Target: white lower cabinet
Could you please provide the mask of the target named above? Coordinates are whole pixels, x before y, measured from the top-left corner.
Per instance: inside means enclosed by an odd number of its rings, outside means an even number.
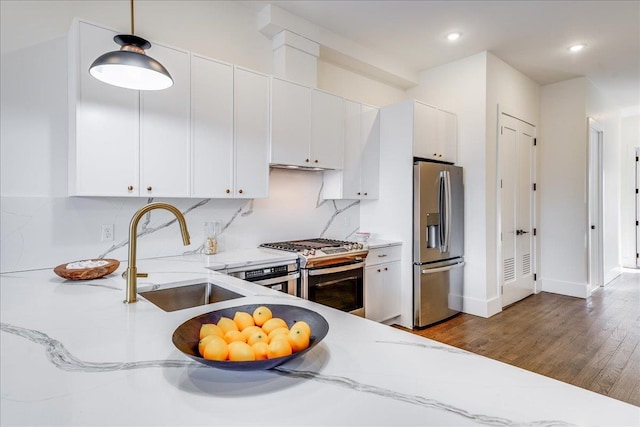
[[[400,261],[401,245],[397,245],[380,248],[375,248],[370,250],[366,259],[365,274],[364,299],[365,317],[371,320],[382,322],[400,315],[401,304],[400,301],[401,296],[400,281]]]

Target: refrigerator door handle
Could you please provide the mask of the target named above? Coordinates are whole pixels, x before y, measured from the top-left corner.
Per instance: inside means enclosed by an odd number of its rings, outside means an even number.
[[[465,265],[465,261],[458,263],[452,265],[430,269],[422,269],[421,272],[423,274],[427,274],[439,272],[447,271],[451,270],[455,268],[462,267]]]
[[[451,217],[451,180],[449,171],[440,171],[440,196],[439,194],[441,224],[440,225],[440,253],[449,253]]]

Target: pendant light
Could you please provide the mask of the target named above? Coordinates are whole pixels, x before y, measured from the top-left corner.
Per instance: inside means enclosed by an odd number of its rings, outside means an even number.
[[[156,60],[145,54],[145,50],[151,48],[151,43],[144,39],[134,35],[134,9],[133,0],[130,2],[131,18],[131,35],[120,34],[115,36],[113,40],[121,46],[120,50],[109,52],[102,55],[94,61],[89,70],[90,74],[97,79],[106,83],[124,88],[140,90],[161,90],[173,86],[173,80],[166,68]]]

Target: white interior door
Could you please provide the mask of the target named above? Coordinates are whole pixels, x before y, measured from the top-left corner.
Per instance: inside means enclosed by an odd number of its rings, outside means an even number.
[[[499,179],[500,201],[501,258],[502,262],[501,281],[502,307],[506,306],[534,293],[534,177],[534,147],[535,127],[527,123],[505,114],[501,114],[501,128],[499,138],[499,157],[500,175]]]
[[[603,267],[602,244],[603,240],[602,231],[602,208],[603,204],[602,197],[602,149],[603,131],[593,119],[589,119],[589,186],[588,191],[589,219],[588,251],[589,261],[589,285],[591,290],[603,285]]]

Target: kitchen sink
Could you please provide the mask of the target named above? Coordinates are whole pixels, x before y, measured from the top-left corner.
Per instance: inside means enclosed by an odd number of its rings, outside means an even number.
[[[208,282],[203,282],[189,285],[152,290],[138,293],[143,297],[165,311],[170,312],[193,307],[240,298],[245,296]]]

